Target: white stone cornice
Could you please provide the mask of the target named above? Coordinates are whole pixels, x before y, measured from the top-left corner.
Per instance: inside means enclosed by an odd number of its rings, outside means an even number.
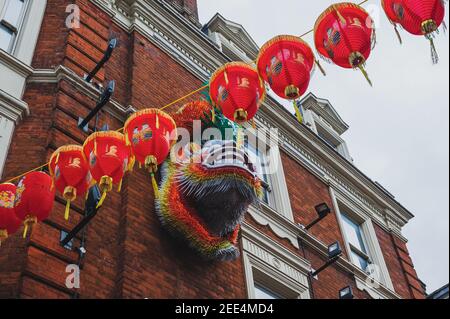
[[[61,65],[53,69],[41,69],[33,70],[32,75],[27,80],[28,83],[59,83],[62,79],[73,85],[78,91],[95,100],[97,100],[101,93],[100,89],[91,84],[86,82],[85,80],[70,69]],[[124,122],[130,113],[136,112],[132,106],[123,106],[112,98],[109,103],[105,106],[104,110],[112,115],[120,121]],[[84,116],[81,113],[80,116]]]
[[[9,54],[2,49],[0,49],[0,63],[4,64],[5,65],[10,69],[14,71],[18,74],[25,78],[31,74],[32,74],[33,70],[32,68],[23,62],[12,55]]]
[[[12,96],[0,89],[0,116],[5,117],[17,124],[21,121],[24,117],[29,115],[30,111],[27,103]]]

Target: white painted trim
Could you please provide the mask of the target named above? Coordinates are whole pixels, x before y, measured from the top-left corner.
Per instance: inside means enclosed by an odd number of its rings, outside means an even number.
[[[294,248],[299,248],[297,237],[297,228],[288,227],[288,225],[293,225],[293,221],[292,221],[281,215],[269,207],[265,205],[261,205],[260,207],[252,206],[249,207],[248,213],[258,224],[263,226],[267,226],[273,231],[275,235],[282,239],[288,239]]]
[[[6,161],[6,157],[8,152],[9,146],[12,138],[15,125],[14,121],[4,116],[1,114],[2,108],[0,104],[0,179],[1,179],[3,172],[4,165]]]
[[[255,269],[264,274],[267,279],[263,282],[267,285],[272,282],[274,287],[285,286],[287,294],[282,294],[289,298],[310,299],[308,278],[308,274],[311,268],[309,262],[294,254],[266,236],[248,224],[244,224],[242,228],[242,233],[243,259],[246,282],[249,299],[255,299],[255,294],[254,287],[255,283],[254,274]]]
[[[244,125],[247,129],[248,134],[253,136],[249,138],[249,142],[255,141],[257,145],[252,145],[260,151],[265,151],[265,156],[268,162],[263,164],[273,165],[276,162],[276,169],[272,168],[273,172],[269,172],[266,176],[268,177],[270,186],[272,190],[269,194],[269,204],[261,203],[261,206],[268,206],[265,211],[270,210],[274,213],[279,214],[288,219],[294,221],[285,175],[281,155],[279,148],[279,143],[278,136],[271,136],[266,129],[256,120],[256,126],[259,128],[257,136],[251,128],[249,124]]]
[[[12,121],[16,124],[20,122],[25,116],[29,115],[29,108],[27,103],[12,96],[0,89],[0,116],[7,118]]]
[[[394,292],[394,288],[380,247],[379,242],[374,229],[371,218],[362,211],[359,210],[343,196],[342,196],[331,187],[330,188],[330,193],[333,203],[341,233],[344,239],[346,252],[349,259],[352,260],[352,255],[351,250],[347,236],[344,230],[343,222],[341,212],[342,205],[349,209],[347,213],[356,215],[361,223],[361,227],[364,237],[363,239],[367,248],[368,252],[367,252],[373,264],[379,267],[380,272],[380,276],[379,280],[385,287]],[[352,263],[357,263],[353,259]]]
[[[25,4],[25,9],[16,39],[14,40],[14,44],[11,51],[11,54],[28,65],[30,65],[33,57],[42,22],[47,2],[47,0],[27,0]]]

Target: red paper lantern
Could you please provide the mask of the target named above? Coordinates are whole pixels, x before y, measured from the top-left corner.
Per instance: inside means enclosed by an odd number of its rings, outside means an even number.
[[[158,167],[167,157],[173,144],[176,143],[177,137],[176,125],[171,116],[161,110],[155,109],[146,109],[134,113],[125,123],[124,129],[127,145],[131,146],[134,156],[139,163],[145,166],[152,176],[152,182],[156,197],[158,194],[158,190],[155,177]]]
[[[266,92],[263,82],[254,68],[242,62],[233,62],[224,65],[220,68],[212,75],[210,83],[210,96],[215,105],[221,108],[224,115],[229,119],[238,123],[242,123],[252,119],[258,111],[260,104],[264,101]]]
[[[83,153],[89,165],[90,172],[93,179],[99,186],[102,196],[99,202],[98,207],[102,205],[108,192],[112,190],[113,184],[118,184],[120,192],[123,177],[125,172],[130,168],[133,162],[130,147],[126,145],[125,139],[124,135],[115,131],[108,131],[104,132],[98,132],[94,133],[87,138],[83,146]]]
[[[84,196],[89,188],[91,177],[89,170],[89,166],[83,154],[83,147],[76,145],[69,145],[58,148],[52,155],[49,164],[50,175],[52,176],[55,187],[63,196],[67,203],[65,213],[65,219],[68,221],[71,201],[76,200],[77,196]]]
[[[15,198],[15,212],[17,217],[24,222],[25,227],[24,230],[24,239],[26,236],[28,228],[33,226],[36,223],[47,219],[52,210],[55,196],[55,189],[53,186],[52,178],[48,174],[41,172],[32,172],[25,175],[19,182],[17,186]]]
[[[361,7],[352,3],[340,3],[331,6],[320,16],[316,22],[314,30],[315,44],[317,50],[322,57],[330,60],[340,67],[347,68],[360,69],[370,84],[372,84],[364,67],[366,62],[370,55],[375,42],[375,31],[372,20],[368,13]]]
[[[14,203],[16,188],[15,184],[6,183],[4,184],[0,184],[0,244],[10,236],[14,232],[12,232],[14,224],[17,220],[17,217],[15,216]]]
[[[269,41],[261,48],[257,62],[258,70],[261,76],[270,86],[273,91],[279,96],[285,99],[293,100],[297,99],[305,93],[308,87],[315,61],[313,52],[307,43],[300,38],[293,36],[283,35],[276,37]]]
[[[438,57],[433,39],[435,34],[443,23],[445,15],[445,3],[441,0],[382,0],[383,7],[389,19],[394,25],[399,24],[408,32],[414,35],[423,35],[430,41],[432,53],[432,58],[434,63],[438,63]]]

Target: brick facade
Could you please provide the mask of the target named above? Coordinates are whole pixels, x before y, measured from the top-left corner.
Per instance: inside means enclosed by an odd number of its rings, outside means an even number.
[[[81,261],[81,289],[73,292],[65,287],[66,265],[79,262],[77,253],[62,248],[59,244],[60,230],[71,230],[81,219],[83,203],[80,199],[72,205],[71,218],[67,223],[63,218],[64,200],[58,196],[49,220],[36,226],[29,240],[23,240],[19,234],[6,241],[0,250],[0,297],[49,298],[247,298],[243,260],[239,259],[231,263],[206,262],[196,258],[177,241],[163,231],[154,211],[154,201],[148,176],[139,170],[125,177],[122,193],[112,192],[100,212],[87,228],[86,235],[87,256]],[[106,66],[99,72],[94,81],[103,84],[110,80],[116,80],[114,100],[125,106],[131,105],[135,108],[160,107],[200,86],[202,82],[137,31],[127,33],[111,20],[109,16],[87,0],[74,0],[81,9],[81,28],[68,30],[65,26],[67,0],[49,0],[32,66],[36,69],[51,69],[63,64],[81,77],[89,71],[101,57],[110,36],[118,38],[119,46]],[[95,105],[94,99],[82,93],[69,81],[63,79],[56,83],[28,83],[23,99],[30,105],[31,114],[16,128],[5,167],[3,180],[44,163],[55,149],[65,144],[81,144],[88,135],[76,128],[78,116],[88,113]],[[283,153],[282,158],[293,211],[295,223],[305,224],[315,218],[314,205],[324,202],[333,207],[328,186],[316,178],[292,158]],[[404,298],[424,298],[424,292],[420,285],[404,242],[377,226],[376,231],[396,292]],[[335,266],[320,275],[320,280],[312,282],[313,298],[336,298],[338,290],[351,284],[357,298],[369,298],[368,294],[357,289],[352,275]],[[248,216],[247,221],[272,239],[281,243],[287,249],[310,261],[314,269],[325,262],[312,248],[297,249],[288,241],[280,239],[267,227],[260,226]],[[313,235],[326,244],[339,240],[344,247],[336,215],[332,214],[310,231]],[[104,111],[100,117],[100,126],[107,122],[112,130],[121,127],[124,123]],[[191,9],[197,18],[196,1],[175,1]],[[78,245],[81,238],[77,237],[74,244]]]

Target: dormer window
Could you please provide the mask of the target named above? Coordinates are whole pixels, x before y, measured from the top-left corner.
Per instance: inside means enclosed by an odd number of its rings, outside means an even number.
[[[337,151],[339,152],[339,147],[341,143],[329,133],[319,125],[318,126],[316,122],[317,133],[326,143]]]
[[[331,105],[329,101],[315,97],[311,92],[300,102],[304,115],[304,124],[316,133],[321,140],[349,161],[353,161],[349,153],[346,143],[342,138],[341,135],[347,131],[348,126],[340,117],[336,111]]]

